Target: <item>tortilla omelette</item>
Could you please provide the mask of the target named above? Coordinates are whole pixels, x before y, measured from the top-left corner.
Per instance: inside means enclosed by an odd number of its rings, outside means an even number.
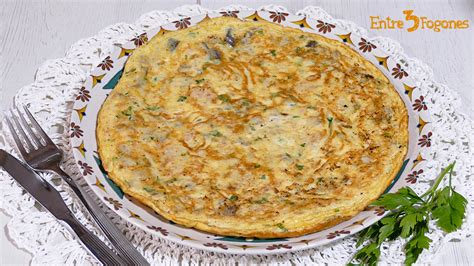
[[[204,20],[195,26],[157,36],[147,44],[137,48],[129,58],[120,81],[104,103],[98,117],[97,138],[100,157],[109,177],[119,185],[124,192],[152,208],[162,216],[178,224],[221,235],[269,238],[298,236],[327,228],[353,217],[384,192],[402,165],[408,146],[408,117],[405,105],[393,86],[380,70],[345,44],[317,35],[263,21],[243,21],[237,18],[222,17]]]

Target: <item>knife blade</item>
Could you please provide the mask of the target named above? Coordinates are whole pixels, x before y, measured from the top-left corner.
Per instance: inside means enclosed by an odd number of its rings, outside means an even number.
[[[116,254],[103,242],[96,236],[89,231],[77,220],[64,202],[59,192],[46,181],[38,175],[27,165],[23,163],[5,151],[0,148],[0,166],[14,178],[31,196],[54,216],[59,220],[67,224],[76,234],[89,251],[100,261],[106,265],[126,265],[125,261]]]

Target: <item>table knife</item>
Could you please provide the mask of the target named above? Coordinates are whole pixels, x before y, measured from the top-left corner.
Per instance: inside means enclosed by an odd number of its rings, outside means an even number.
[[[74,216],[64,202],[58,191],[45,180],[34,172],[31,168],[0,148],[0,165],[38,202],[60,221],[68,226],[77,235],[80,240],[93,256],[105,265],[126,265],[125,261],[121,258],[94,234],[86,229]]]

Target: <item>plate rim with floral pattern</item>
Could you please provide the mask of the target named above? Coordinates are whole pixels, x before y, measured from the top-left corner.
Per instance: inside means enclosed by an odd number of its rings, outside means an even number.
[[[238,254],[269,254],[295,251],[320,246],[360,231],[382,218],[386,212],[382,209],[369,207],[351,219],[325,230],[298,237],[275,239],[250,239],[221,236],[180,226],[159,216],[156,212],[125,195],[108,177],[102,166],[98,155],[95,134],[97,115],[104,100],[120,79],[126,61],[135,48],[145,44],[152,38],[173,31],[191,27],[203,20],[221,16],[230,16],[253,21],[265,20],[270,22],[316,34],[342,42],[371,62],[387,76],[403,100],[408,111],[409,119],[409,148],[401,168],[391,185],[387,188],[386,192],[393,192],[404,186],[416,183],[419,174],[423,172],[422,166],[425,160],[422,155],[430,148],[432,136],[428,106],[402,63],[396,61],[369,40],[334,24],[315,17],[300,16],[284,12],[247,9],[211,12],[189,17],[184,17],[142,33],[131,40],[120,45],[95,68],[91,72],[75,99],[68,132],[76,163],[90,188],[107,206],[124,219],[151,234],[190,247],[215,252]]]

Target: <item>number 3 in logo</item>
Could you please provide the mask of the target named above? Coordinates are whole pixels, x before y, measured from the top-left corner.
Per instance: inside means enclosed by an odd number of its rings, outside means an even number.
[[[412,20],[413,22],[413,26],[407,29],[408,32],[412,32],[416,30],[419,26],[419,17],[417,16],[411,15],[413,14],[413,10],[404,10],[403,13],[407,16],[405,17],[406,21]]]

